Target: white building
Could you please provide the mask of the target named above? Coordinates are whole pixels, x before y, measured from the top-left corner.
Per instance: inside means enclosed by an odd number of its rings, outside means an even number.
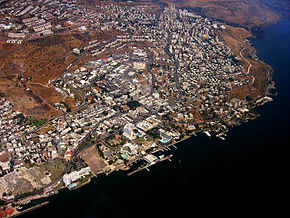
[[[123,145],[121,149],[121,153],[124,154],[133,155],[137,154],[138,145],[130,143],[127,143]]]
[[[125,135],[126,136],[133,137],[134,132],[133,132],[135,125],[130,123],[129,123],[125,125],[123,130]]]
[[[91,167],[85,167],[78,171],[74,171],[69,174],[64,174],[63,177],[63,182],[64,182],[66,186],[70,185],[71,183],[79,179],[84,176],[89,174],[91,169],[89,168]]]

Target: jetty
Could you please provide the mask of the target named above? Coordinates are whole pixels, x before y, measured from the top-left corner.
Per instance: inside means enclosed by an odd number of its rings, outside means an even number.
[[[49,201],[45,201],[45,202],[39,204],[31,207],[22,211],[18,211],[14,214],[10,217],[17,217],[24,214],[32,211],[48,204],[49,204]]]

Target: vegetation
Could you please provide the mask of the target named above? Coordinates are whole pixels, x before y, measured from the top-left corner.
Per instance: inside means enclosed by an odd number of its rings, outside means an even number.
[[[21,113],[12,118],[15,120],[15,119],[19,119],[17,123],[19,124],[17,125],[23,124],[21,123],[25,120],[25,116]]]
[[[39,189],[32,189],[34,190],[30,192],[26,192],[21,194],[16,195],[15,200],[21,199],[32,195],[42,194],[43,192],[43,188]]]
[[[105,139],[105,142],[109,145],[113,147],[115,147],[125,144],[126,140],[123,138],[115,138],[115,136],[113,135],[110,136]]]
[[[77,170],[77,159],[75,158],[71,163],[73,169],[76,170]]]
[[[38,120],[38,119],[32,117],[28,117],[27,119],[26,117],[25,124],[26,125],[33,125],[38,127],[39,126],[43,125],[47,120],[48,119],[42,119]]]
[[[50,177],[51,181],[53,182],[57,180],[63,173],[65,170],[66,165],[64,161],[60,159],[56,159],[49,161],[40,167],[42,168],[46,171],[47,171],[51,174]]]
[[[169,127],[171,127],[173,129],[178,129],[178,127],[174,124],[176,123],[170,123],[172,122],[168,123]]]
[[[97,147],[98,152],[102,158],[104,158],[104,154],[100,148],[100,146],[99,145],[95,146]]]
[[[67,103],[63,101],[60,102],[67,108],[67,112],[71,112],[71,109]]]
[[[5,201],[0,199],[0,206],[1,206],[5,205]]]
[[[182,133],[179,138],[181,140],[185,137],[184,133],[183,135]]]
[[[156,139],[160,137],[159,136],[158,127],[157,129],[156,127],[152,129],[147,131],[147,134],[152,137],[154,138],[152,139]]]
[[[63,182],[61,181],[60,183],[59,181],[59,184],[53,188],[56,190],[63,188],[65,186]]]
[[[67,87],[69,88],[71,93],[73,93],[76,100],[78,101],[82,101],[82,98],[78,91],[76,90],[70,86]]]
[[[127,102],[127,106],[130,107],[131,110],[133,110],[140,106],[140,103],[137,101],[136,100],[132,100],[132,101]]]
[[[135,143],[140,144],[146,140],[143,138],[139,138],[135,140]]]
[[[88,182],[89,178],[90,180],[91,174],[87,175],[85,175],[85,176],[81,178],[79,182],[80,182],[80,186],[81,185],[85,183]]]

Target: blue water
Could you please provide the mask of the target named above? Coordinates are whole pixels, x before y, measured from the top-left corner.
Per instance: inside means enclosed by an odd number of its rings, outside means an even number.
[[[287,166],[289,156],[286,150],[289,143],[290,82],[290,20],[285,20],[265,29],[266,36],[253,42],[253,45],[259,50],[259,56],[274,68],[274,77],[279,95],[275,97],[275,101],[258,108],[261,116],[255,120],[234,128],[229,133],[225,142],[216,138],[210,139],[203,134],[181,143],[176,150],[172,150],[173,155],[172,162],[166,161],[150,168],[150,172],[142,171],[129,177],[123,172],[117,172],[107,176],[100,176],[88,185],[75,191],[63,190],[56,196],[51,197],[49,205],[25,215],[24,217],[141,217],[145,215],[152,217],[186,217],[181,214],[187,214],[188,217],[201,217],[200,212],[205,213],[209,212],[218,215],[230,212],[233,218],[242,213],[250,215],[258,214],[260,216],[274,211],[276,218],[286,204],[285,190],[288,186],[287,178],[289,170]]]
[[[128,158],[128,155],[124,154],[123,154],[120,156],[127,158]]]

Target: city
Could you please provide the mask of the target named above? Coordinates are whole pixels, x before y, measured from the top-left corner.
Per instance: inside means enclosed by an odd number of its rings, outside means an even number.
[[[250,67],[245,69],[240,58],[236,57],[228,45],[221,40],[218,33],[226,30],[226,25],[195,14],[185,9],[170,7],[150,7],[146,5],[120,4],[109,4],[99,5],[94,8],[87,8],[74,0],[51,1],[47,0],[33,6],[36,1],[19,1],[12,5],[7,4],[0,9],[5,16],[0,19],[1,37],[6,37],[6,43],[20,45],[29,41],[37,40],[57,34],[82,32],[90,33],[90,39],[78,47],[74,47],[64,57],[72,59],[59,77],[49,80],[45,86],[51,87],[62,97],[61,101],[52,105],[60,114],[43,119],[29,117],[16,110],[6,95],[1,93],[0,104],[0,167],[1,171],[0,184],[0,196],[8,203],[28,196],[41,197],[55,193],[62,187],[73,189],[83,185],[90,181],[90,177],[103,173],[108,174],[117,170],[127,170],[138,160],[144,160],[143,169],[161,160],[170,159],[156,153],[199,132],[203,132],[210,137],[214,134],[224,140],[229,127],[254,118],[258,115],[252,110],[257,104],[273,100],[266,95],[253,99],[242,99],[231,94],[234,89],[253,84],[255,79],[249,74]],[[94,37],[95,31],[104,31],[111,32],[107,39],[99,40]],[[29,78],[19,78],[19,84],[25,80],[29,83]],[[71,105],[65,100],[71,100]]]

